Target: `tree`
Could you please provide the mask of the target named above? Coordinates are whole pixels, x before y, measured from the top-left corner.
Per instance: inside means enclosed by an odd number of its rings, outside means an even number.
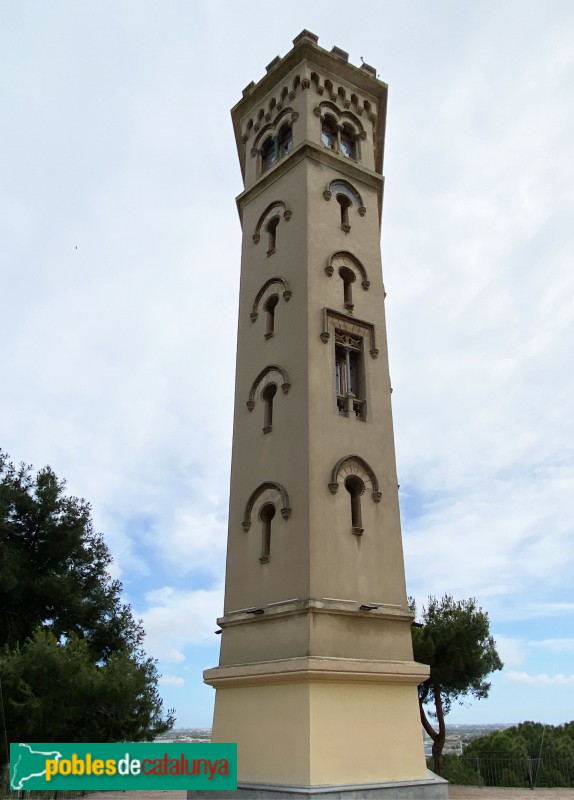
[[[463,757],[467,760],[479,759],[484,766],[483,770],[488,785],[545,786],[574,786],[574,721],[558,726],[527,721],[514,726],[474,739],[466,748]],[[503,773],[495,767],[500,764],[505,764]],[[489,764],[493,764],[493,768],[488,769]]]
[[[90,505],[81,499],[65,496],[65,485],[48,466],[34,475],[28,466],[15,467],[0,450],[0,676],[9,739],[39,741],[105,741],[150,739],[172,727],[174,720],[170,712],[162,715],[162,702],[157,691],[158,674],[153,659],[147,657],[141,648],[144,632],[140,623],[134,620],[129,606],[121,602],[121,583],[112,579],[107,570],[112,559],[101,535],[93,531]],[[8,759],[6,753],[0,753],[0,763]]]
[[[494,640],[490,633],[488,615],[478,608],[474,599],[456,601],[446,594],[441,600],[429,596],[428,608],[423,608],[422,624],[413,626],[413,644],[415,660],[430,665],[430,677],[419,685],[419,704],[422,725],[432,740],[432,753],[435,771],[441,776],[443,769],[443,750],[446,734],[445,716],[450,711],[453,700],[460,702],[469,695],[479,699],[487,697],[491,685],[484,679],[493,671],[502,669],[503,665],[497,653]],[[438,730],[434,729],[428,718],[437,719]],[[432,705],[434,710],[426,714],[424,705]],[[416,612],[414,600],[410,599],[410,608]]]

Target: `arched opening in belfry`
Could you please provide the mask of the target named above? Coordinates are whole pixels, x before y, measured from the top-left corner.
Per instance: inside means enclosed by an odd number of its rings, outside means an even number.
[[[347,125],[344,124],[340,132],[340,146],[342,155],[348,158],[356,159],[357,157],[356,135],[353,129]]]

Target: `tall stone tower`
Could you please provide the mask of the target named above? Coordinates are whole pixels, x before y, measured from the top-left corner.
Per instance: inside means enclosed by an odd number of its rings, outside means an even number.
[[[232,467],[224,617],[218,621],[222,629],[220,665],[205,672],[205,681],[216,689],[213,740],[238,742],[240,795],[246,797],[335,797],[378,797],[417,785],[417,797],[440,797],[445,788],[426,771],[416,687],[428,674],[428,667],[413,662],[410,628],[413,616],[407,607],[396,473],[379,238],[383,197],[383,166],[387,89],[371,66],[352,67],[344,50],[325,51],[311,32],[303,31],[286,57],[273,59],[260,82],[248,85],[232,114],[245,189],[237,200],[243,233]]]

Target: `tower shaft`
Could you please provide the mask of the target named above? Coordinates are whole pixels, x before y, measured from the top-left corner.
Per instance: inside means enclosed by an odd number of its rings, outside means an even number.
[[[247,796],[278,797],[289,788],[291,797],[304,796],[318,786],[381,797],[387,783],[414,782],[422,791],[428,782],[418,710],[417,685],[428,676],[428,667],[413,662],[410,628],[413,616],[407,606],[395,459],[379,239],[384,185],[382,176],[387,89],[368,65],[356,69],[338,47],[329,53],[318,46],[316,37],[304,30],[286,57],[272,61],[260,83],[248,86],[232,113],[245,189],[237,200],[243,232],[235,405],[225,597],[220,664],[203,676],[216,690],[214,741],[237,741],[239,777]]]

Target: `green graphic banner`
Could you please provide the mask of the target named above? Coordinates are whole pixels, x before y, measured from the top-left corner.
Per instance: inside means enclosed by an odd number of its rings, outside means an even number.
[[[14,743],[10,745],[10,786],[15,791],[58,789],[99,790],[232,790],[237,788],[237,745],[233,743],[218,744],[161,742],[163,743],[78,744]]]

